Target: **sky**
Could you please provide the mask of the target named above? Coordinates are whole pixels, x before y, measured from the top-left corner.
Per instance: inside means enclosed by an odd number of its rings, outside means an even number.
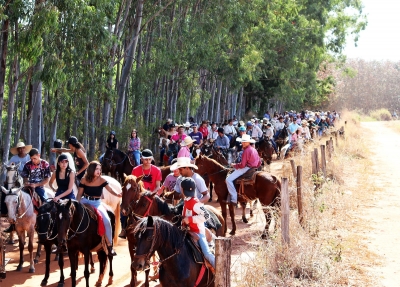
[[[367,60],[383,60],[400,61],[400,0],[362,0],[364,7],[363,11],[367,16],[368,24],[365,30],[361,31],[359,39],[356,48],[351,37],[348,37],[346,46],[343,53],[349,58],[361,58]]]

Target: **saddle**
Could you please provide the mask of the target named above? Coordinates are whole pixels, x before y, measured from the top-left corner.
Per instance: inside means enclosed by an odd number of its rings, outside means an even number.
[[[93,219],[97,221],[98,227],[97,231],[99,236],[104,236],[105,234],[105,228],[103,218],[101,214],[98,210],[98,209],[88,204],[84,204],[84,208],[85,207],[87,211],[89,216]]]
[[[234,180],[234,184],[238,192],[238,196],[240,196],[249,201],[250,200],[245,194],[245,186],[253,186],[255,183],[257,174],[261,172],[258,168],[250,168],[248,171]]]
[[[209,262],[205,259],[200,247],[198,244],[198,236],[196,233],[188,231],[190,235],[188,238],[187,242],[190,249],[192,253],[192,255],[196,263],[204,265],[208,269],[214,274],[215,274],[215,270]]]

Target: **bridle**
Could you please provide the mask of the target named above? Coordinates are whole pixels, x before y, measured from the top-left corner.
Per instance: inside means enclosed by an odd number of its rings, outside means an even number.
[[[113,159],[113,156],[114,152],[115,151],[111,150],[111,158],[104,157],[103,160],[108,162],[108,164],[110,167],[119,165],[123,163],[127,157],[127,156],[124,152],[124,157],[120,162],[116,163],[115,162]],[[132,165],[131,162],[130,164]]]
[[[71,218],[73,219],[73,218],[75,211],[71,211],[71,208],[69,208],[68,213],[70,220],[66,236],[67,238],[67,240],[71,240],[73,238],[78,234],[81,234],[85,232],[88,228],[90,224],[90,218],[85,207],[82,204],[81,208],[82,208],[84,212],[77,228],[75,231],[70,226],[72,221]],[[79,229],[82,223],[84,218],[85,218],[85,213],[88,218],[88,222],[86,227],[83,231],[79,231]],[[68,235],[68,231],[70,231],[73,233],[72,236],[69,237]],[[77,209],[75,208],[74,208],[75,210]],[[62,214],[61,212],[60,214]]]
[[[56,238],[58,234],[56,233],[54,237],[52,238],[50,238],[50,237],[53,232],[53,231],[55,224],[55,220],[53,220],[52,214],[50,212],[46,212],[46,213],[36,215],[38,216],[36,217],[48,216],[49,218],[50,223],[46,232],[37,232],[38,235],[46,235],[46,240],[52,240]]]
[[[13,166],[6,167],[7,172],[14,171],[14,173],[13,177],[12,182],[9,182],[8,180],[8,176],[6,176],[6,180],[8,181],[4,182],[7,184],[7,188],[9,189],[13,188],[18,180],[19,176],[18,167],[17,169],[15,165]]]
[[[142,218],[148,216],[149,214],[154,201],[154,198],[151,198],[145,195],[142,196],[146,199],[146,200],[150,202],[149,206],[147,207],[146,212],[142,215],[137,214],[132,211],[134,215],[140,218]]]
[[[21,194],[22,187],[21,186],[15,193],[10,190],[9,193],[5,194],[5,196],[10,196],[12,195],[17,197],[17,204],[16,211],[16,215],[18,215],[19,209],[19,208],[21,204],[22,198],[21,200],[22,192]],[[33,200],[33,196],[29,204],[26,208],[25,212],[23,212],[20,216],[16,216],[16,220],[20,219],[26,214],[29,209],[30,205],[32,205]]]
[[[133,212],[134,206],[134,204],[136,204],[138,200],[134,199],[133,200],[129,202],[128,206],[127,211],[128,214],[133,213],[135,212]],[[129,191],[128,188],[127,190],[125,185],[124,188],[125,186],[126,192],[133,192],[134,192],[138,194],[139,194],[138,188],[139,190],[139,184],[136,183],[136,188],[132,191],[130,190],[133,189],[133,187],[129,188]],[[132,186],[132,184],[130,185]]]

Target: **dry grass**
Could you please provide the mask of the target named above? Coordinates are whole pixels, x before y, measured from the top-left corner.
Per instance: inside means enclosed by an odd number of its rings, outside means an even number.
[[[378,109],[380,110],[375,110],[370,112],[370,116],[373,118],[374,118],[379,121],[391,121],[392,119],[391,113],[386,109]]]
[[[369,228],[355,216],[359,204],[368,202],[367,195],[379,189],[375,186],[365,183],[359,175],[368,176],[368,150],[359,127],[359,115],[348,112],[342,114],[342,123],[347,120],[345,138],[340,138],[331,159],[327,159],[327,177],[311,175],[311,160],[310,151],[321,144],[325,144],[326,138],[307,147],[306,151],[294,158],[296,165],[303,166],[303,194],[304,227],[300,226],[298,217],[296,188],[289,162],[285,163],[281,171],[284,176],[289,178],[290,186],[290,245],[283,244],[280,231],[280,216],[276,222],[276,232],[272,234],[270,239],[264,242],[260,240],[251,250],[247,250],[251,255],[237,270],[233,276],[233,282],[237,286],[375,286],[373,280],[366,271],[366,267],[378,263],[375,254],[368,252],[360,234]],[[315,178],[324,182],[320,189],[314,189]]]

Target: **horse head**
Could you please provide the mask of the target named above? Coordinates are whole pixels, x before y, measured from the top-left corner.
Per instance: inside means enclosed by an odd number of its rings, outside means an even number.
[[[138,202],[137,200],[136,206],[134,212],[137,215],[145,217],[149,215],[151,213],[151,209],[153,205],[155,198],[156,193],[146,192],[141,194],[140,195]]]
[[[142,176],[137,177],[133,175],[128,175],[124,174],[124,181],[122,187],[122,196],[121,211],[124,216],[126,216],[130,214],[131,213],[139,198],[139,196],[143,188],[143,183],[141,182]]]
[[[54,226],[55,228],[57,210],[56,203],[52,200],[50,200],[38,208],[34,208],[36,209],[38,213],[37,215],[36,224],[35,228],[38,235],[38,240],[43,243],[44,242],[48,240],[51,236],[53,232]]]
[[[6,181],[7,189],[10,189],[16,186],[17,185],[19,185],[20,188],[22,185],[22,179],[19,175],[18,169],[19,169],[21,163],[16,164],[12,162],[10,165],[8,165],[4,164],[4,168],[6,169]]]
[[[56,218],[58,229],[58,241],[59,245],[58,247],[58,251],[63,252],[67,251],[67,246],[66,248],[67,241],[67,237],[68,231],[73,220],[74,214],[76,209],[71,199],[68,199],[70,200],[59,202],[61,203],[57,205],[57,213]]]
[[[159,238],[155,238],[157,234],[155,228],[153,219],[152,215],[141,219],[136,226],[134,232],[136,240],[136,252],[132,264],[133,267],[138,271],[146,270],[150,267],[149,262],[149,258],[154,254],[155,250],[155,241]]]
[[[8,211],[8,219],[13,222],[16,222],[20,205],[21,205],[22,198],[21,189],[23,188],[13,188],[9,190],[8,190],[3,187],[1,187],[2,191],[5,196],[5,200],[4,201],[7,207]]]

